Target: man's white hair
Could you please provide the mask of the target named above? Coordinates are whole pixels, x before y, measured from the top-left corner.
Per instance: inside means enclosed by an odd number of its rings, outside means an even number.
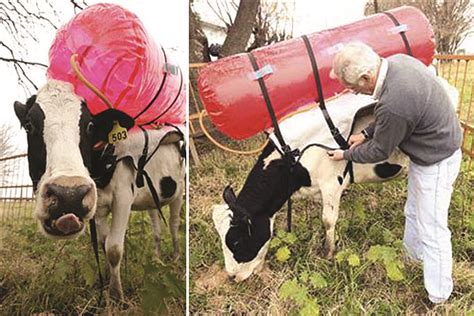
[[[371,76],[376,75],[377,70],[380,62],[380,56],[369,46],[361,42],[350,42],[343,47],[336,55],[333,60],[333,67],[331,73],[331,78],[335,79],[336,77],[348,84],[358,86],[358,82],[362,75],[367,74]]]

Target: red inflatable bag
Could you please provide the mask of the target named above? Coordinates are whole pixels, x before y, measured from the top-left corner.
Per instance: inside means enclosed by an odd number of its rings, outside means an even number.
[[[303,106],[318,100],[311,64],[305,45],[301,37],[286,41],[252,51],[260,71],[255,72],[247,54],[240,54],[228,57],[209,64],[200,71],[198,85],[200,97],[211,120],[222,133],[234,139],[245,139],[273,126],[257,79],[262,76],[277,118],[281,118]],[[360,41],[369,45],[383,57],[407,51],[400,32],[404,32],[414,56],[428,66],[434,57],[435,45],[433,30],[427,19],[420,10],[410,7],[401,7],[388,11],[401,25],[397,26],[388,15],[380,13],[350,24],[312,34],[308,36],[317,61],[325,99],[332,96],[344,89],[337,81],[329,78],[333,57],[345,42]]]
[[[50,65],[47,72],[47,77],[72,83],[77,94],[85,98],[92,114],[98,114],[108,109],[107,105],[94,93],[81,82],[71,68],[70,61],[72,55],[77,54],[77,64],[85,78],[103,93],[110,101],[114,109],[121,111],[134,118],[136,125],[156,123],[184,123],[186,110],[185,83],[180,69],[172,61],[161,46],[159,49],[136,15],[118,5],[110,4],[97,4],[88,7],[77,15],[68,23],[60,28],[49,52]]]

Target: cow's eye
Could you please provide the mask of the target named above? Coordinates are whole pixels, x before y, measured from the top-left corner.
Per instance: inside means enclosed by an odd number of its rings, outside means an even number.
[[[94,124],[93,122],[89,122],[86,129],[86,133],[89,137],[90,136],[93,134],[94,130]]]
[[[27,122],[24,124],[24,128],[27,133],[30,134],[33,132],[33,126],[31,122]]]

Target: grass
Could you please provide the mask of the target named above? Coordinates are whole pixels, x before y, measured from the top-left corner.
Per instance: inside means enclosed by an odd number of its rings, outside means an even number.
[[[184,252],[185,230],[183,217],[180,230],[181,242],[181,257],[177,263],[171,260],[172,248],[171,239],[168,228],[163,228],[162,249],[162,260],[156,260],[153,253],[154,247],[149,218],[146,212],[133,212],[127,233],[124,258],[121,265],[121,271],[125,300],[119,304],[113,302],[107,295],[107,282],[101,299],[96,265],[88,233],[72,241],[51,241],[38,232],[36,224],[31,218],[22,222],[14,221],[3,223],[0,229],[5,232],[0,240],[0,315],[61,314],[89,315],[94,314],[119,315],[185,314],[185,257]],[[103,273],[105,265],[104,256],[101,251],[101,269]],[[168,212],[167,206],[163,211]]]
[[[211,205],[223,202],[221,197],[224,186],[230,183],[239,191],[256,158],[228,154],[216,149],[199,149],[202,167],[193,167],[190,172],[190,284],[191,313],[232,314],[292,314],[313,315],[318,312],[325,314],[356,314],[447,313],[456,315],[474,311],[474,218],[473,209],[474,171],[466,170],[468,163],[464,161],[462,174],[458,178],[451,205],[449,222],[453,239],[455,289],[448,303],[434,308],[427,304],[421,265],[404,260],[401,243],[404,222],[403,209],[406,193],[406,179],[379,184],[351,186],[342,199],[337,227],[337,245],[338,253],[335,260],[323,259],[321,249],[324,233],[321,217],[321,204],[311,200],[295,200],[292,236],[283,233],[286,225],[286,212],[279,211],[276,222],[277,241],[272,242],[263,273],[252,276],[244,282],[236,283],[227,280],[222,270],[224,265],[219,237],[213,226],[211,215]]]

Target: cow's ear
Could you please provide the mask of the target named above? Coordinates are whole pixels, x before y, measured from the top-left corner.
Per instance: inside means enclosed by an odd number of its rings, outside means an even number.
[[[15,113],[21,124],[21,126],[24,126],[26,122],[26,118],[28,111],[29,107],[25,104],[22,103],[18,101],[15,101],[14,104],[14,109]]]
[[[223,198],[224,200],[229,206],[234,205],[235,205],[236,201],[236,196],[233,190],[229,184],[224,190],[223,194]]]

